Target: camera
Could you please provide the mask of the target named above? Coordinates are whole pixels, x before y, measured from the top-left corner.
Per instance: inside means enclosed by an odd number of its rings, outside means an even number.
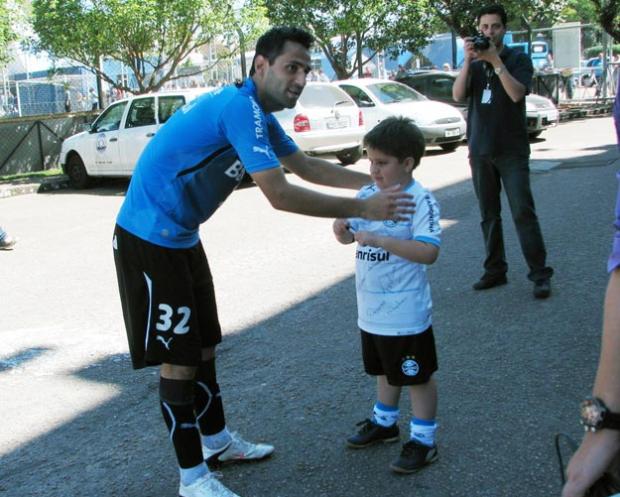
[[[482,51],[487,50],[490,46],[490,38],[485,36],[479,33],[470,38],[473,44],[473,48],[478,51]]]

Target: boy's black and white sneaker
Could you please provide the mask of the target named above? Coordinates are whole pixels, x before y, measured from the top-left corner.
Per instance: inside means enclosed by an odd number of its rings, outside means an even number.
[[[364,448],[381,442],[386,443],[395,442],[399,440],[399,429],[397,423],[389,427],[384,427],[375,423],[370,418],[356,424],[361,427],[357,434],[352,436],[347,439],[347,445],[351,448]]]
[[[414,440],[411,440],[404,444],[400,455],[390,466],[392,470],[398,473],[404,473],[408,474],[417,472],[425,466],[432,463],[438,458],[438,454],[436,446],[431,447],[420,443]]]

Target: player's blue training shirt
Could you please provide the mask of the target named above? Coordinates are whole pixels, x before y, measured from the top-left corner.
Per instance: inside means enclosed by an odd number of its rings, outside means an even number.
[[[162,126],[139,158],[117,221],[122,228],[151,243],[170,248],[189,248],[199,242],[199,225],[209,218],[239,184],[246,170],[251,173],[279,167],[278,158],[297,152],[298,147],[285,133],[273,115],[265,113],[258,102],[255,83],[248,78],[241,88],[229,86],[201,96],[180,109]]]
[[[403,335],[411,335],[423,332],[432,324],[432,303],[430,289],[426,273],[426,265],[412,262],[378,247],[362,246],[358,244],[356,250],[356,282],[359,328],[369,333],[392,336]],[[406,221],[373,221],[357,218],[348,219],[352,232],[369,231],[380,235],[406,240],[415,240],[440,246],[440,215],[438,203],[431,193],[422,187],[418,182],[412,181],[404,191],[413,195],[416,205],[415,213]],[[357,196],[362,199],[370,197],[380,190],[373,184],[362,188]]]

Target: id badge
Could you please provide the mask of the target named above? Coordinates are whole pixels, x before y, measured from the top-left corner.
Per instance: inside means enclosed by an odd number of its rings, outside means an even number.
[[[481,98],[481,104],[490,104],[492,96],[491,89],[488,87],[483,90]]]

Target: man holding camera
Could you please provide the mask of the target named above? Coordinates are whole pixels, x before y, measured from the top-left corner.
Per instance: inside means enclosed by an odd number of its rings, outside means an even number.
[[[473,183],[478,200],[482,219],[481,224],[486,252],[483,277],[472,286],[476,290],[484,290],[507,283],[507,266],[503,239],[500,192],[504,186],[523,253],[529,268],[528,278],[534,282],[534,297],[547,298],[551,292],[550,279],[554,270],[546,265],[546,251],[530,187],[529,168],[530,149],[526,122],[525,99],[532,82],[533,69],[530,57],[503,45],[503,38],[506,32],[507,15],[502,5],[492,5],[481,8],[476,19],[480,35],[465,39],[465,56],[463,66],[453,85],[453,99],[459,103],[469,97],[467,135]]]

